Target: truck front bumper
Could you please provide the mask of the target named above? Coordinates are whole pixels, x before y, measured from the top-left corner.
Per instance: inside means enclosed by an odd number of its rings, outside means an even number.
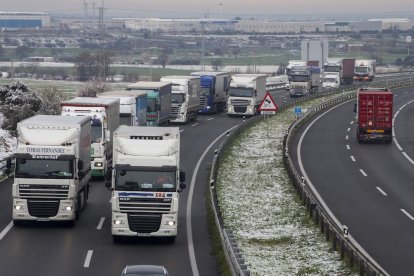
[[[102,157],[93,157],[91,161],[91,176],[94,177],[101,177],[105,175],[106,159]]]
[[[241,116],[246,115],[251,116],[255,115],[255,107],[253,106],[238,106],[228,105],[228,108],[227,113],[230,115],[239,115]]]
[[[13,198],[13,205],[12,216],[13,220],[41,221],[63,221],[74,220],[76,216],[75,213],[75,200],[47,200],[47,201],[39,199],[40,200],[35,199],[29,200],[33,203],[29,203],[26,199]]]
[[[151,237],[173,237],[177,236],[177,214],[162,214],[161,221],[158,230],[150,233],[146,232],[140,232],[131,230],[132,226],[129,225],[128,213],[123,213],[113,212],[112,217],[111,228],[111,232],[113,236],[120,236]]]

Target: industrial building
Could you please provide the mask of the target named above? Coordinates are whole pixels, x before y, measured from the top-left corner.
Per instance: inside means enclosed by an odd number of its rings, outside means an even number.
[[[413,29],[414,21],[407,19],[373,19],[366,21],[327,22],[318,21],[298,22],[287,22],[255,20],[237,20],[197,19],[168,19],[146,18],[117,18],[112,20],[118,24],[123,21],[126,29],[168,32],[180,32],[201,31],[203,25],[205,31],[215,31],[219,30],[228,31],[235,31],[243,33],[277,33],[290,34],[313,33],[336,32],[380,32],[383,30],[392,29],[405,31]]]
[[[0,12],[0,28],[4,30],[9,30],[27,28],[31,29],[46,28],[51,26],[51,19],[50,15],[46,13],[36,12]]]

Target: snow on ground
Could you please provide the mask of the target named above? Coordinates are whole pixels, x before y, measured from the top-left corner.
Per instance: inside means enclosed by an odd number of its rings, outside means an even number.
[[[0,161],[3,160],[9,156],[13,154],[16,147],[16,139],[7,131],[0,128]],[[3,120],[3,116],[0,112],[0,127],[1,125]],[[0,162],[0,167],[2,167],[4,163]]]
[[[281,112],[274,116],[251,127],[238,138],[234,142],[222,159],[218,172],[218,197],[220,208],[226,227],[232,230],[252,275],[348,275],[352,274],[340,259],[339,253],[333,251],[310,219],[305,207],[300,202],[285,170],[282,159],[283,150],[282,145],[283,136],[289,126],[294,120],[293,108]],[[324,99],[316,99],[306,105],[313,105]]]

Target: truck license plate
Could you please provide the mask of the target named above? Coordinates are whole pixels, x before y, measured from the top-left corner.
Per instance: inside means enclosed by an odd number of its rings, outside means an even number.
[[[50,219],[48,218],[38,218],[35,220],[40,221],[50,221]]]
[[[137,233],[137,236],[140,237],[150,237],[150,234],[148,233]]]

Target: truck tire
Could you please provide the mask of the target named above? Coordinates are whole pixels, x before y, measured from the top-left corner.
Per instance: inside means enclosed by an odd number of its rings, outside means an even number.
[[[119,243],[123,241],[123,237],[121,236],[115,235],[111,236],[113,237],[113,242],[115,243]]]
[[[171,244],[175,242],[176,236],[173,236],[169,237],[165,237],[165,239],[166,243],[167,243]]]
[[[24,221],[22,220],[13,220],[13,225],[19,227],[24,226]]]

